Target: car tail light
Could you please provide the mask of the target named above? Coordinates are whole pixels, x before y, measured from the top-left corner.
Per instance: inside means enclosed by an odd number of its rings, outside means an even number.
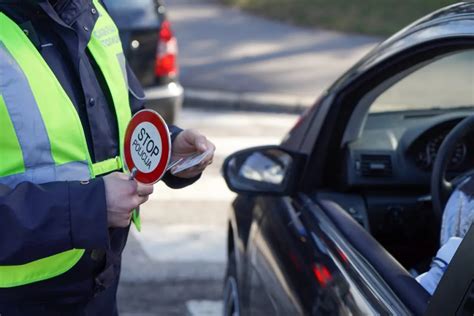
[[[155,75],[158,77],[173,77],[177,76],[178,72],[177,58],[178,50],[177,41],[171,29],[171,26],[168,20],[166,20],[162,23],[160,31],[158,35],[158,43],[156,55],[155,66]]]

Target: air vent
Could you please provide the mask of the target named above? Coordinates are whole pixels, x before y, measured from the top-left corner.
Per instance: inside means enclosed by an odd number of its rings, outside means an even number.
[[[360,166],[360,172],[362,176],[371,177],[387,177],[392,176],[392,163],[390,155],[361,155]]]

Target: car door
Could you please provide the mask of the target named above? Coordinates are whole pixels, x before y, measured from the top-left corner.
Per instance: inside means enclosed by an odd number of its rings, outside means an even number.
[[[370,288],[361,278],[361,274],[354,268],[355,256],[343,247],[349,248],[346,241],[342,246],[334,246],[332,239],[336,234],[335,230],[315,207],[316,203],[310,200],[307,195],[301,193],[296,195],[266,196],[256,196],[251,204],[253,217],[249,234],[249,242],[245,256],[244,289],[241,298],[246,315],[301,315],[306,314],[319,315],[323,314],[336,315],[346,314],[365,315],[381,312],[403,314],[404,310],[396,299],[381,301],[380,295],[373,295],[381,291],[382,286],[372,290],[374,281],[369,282]],[[248,190],[260,184],[265,188],[293,179],[298,171],[290,166],[299,164],[298,155],[293,155],[269,146],[236,153],[225,161],[226,179],[230,183]],[[234,206],[237,213],[245,211],[249,204],[235,202]],[[356,196],[349,202],[356,209],[360,209],[355,201],[360,202]]]
[[[309,293],[307,285],[302,285],[302,281],[311,276],[303,265],[303,259],[305,248],[304,241],[305,235],[304,228],[298,227],[291,223],[292,219],[296,214],[288,198],[262,198],[256,203],[261,210],[265,210],[262,220],[259,224],[255,235],[249,248],[249,255],[251,266],[249,277],[249,315],[293,315],[302,314],[304,310],[301,293]]]
[[[254,248],[250,254],[253,269],[250,286],[250,315],[342,315],[409,314],[408,309],[401,303],[393,292],[374,271],[368,269],[363,263],[363,258],[357,257],[349,242],[341,236],[322,211],[308,196],[301,194],[293,198],[264,198],[257,203],[267,212],[259,226],[259,231],[252,243]]]

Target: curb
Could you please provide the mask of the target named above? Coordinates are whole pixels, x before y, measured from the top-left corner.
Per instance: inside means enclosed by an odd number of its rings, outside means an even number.
[[[273,94],[247,92],[243,93],[227,92],[207,90],[201,90],[184,88],[184,101],[183,106],[186,108],[191,108],[234,111],[249,111],[278,113],[301,114],[306,110],[314,103],[315,99],[310,97],[305,97],[289,95]]]

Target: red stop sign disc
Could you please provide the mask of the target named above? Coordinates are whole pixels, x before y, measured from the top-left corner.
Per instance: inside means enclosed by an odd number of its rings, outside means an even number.
[[[164,120],[159,114],[152,110],[141,110],[133,116],[126,130],[124,146],[125,165],[127,169],[135,174],[135,179],[141,183],[146,184],[153,184],[159,181],[165,173],[171,156],[171,143],[169,130]]]

